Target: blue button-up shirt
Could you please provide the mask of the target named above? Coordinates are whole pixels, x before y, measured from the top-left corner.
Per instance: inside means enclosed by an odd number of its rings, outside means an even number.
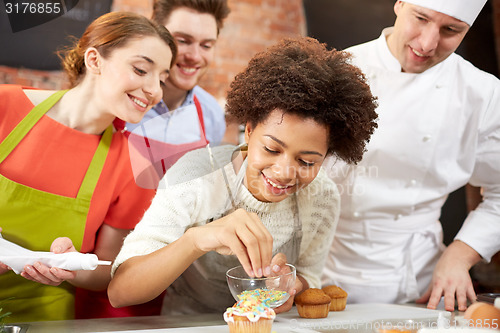
[[[163,100],[146,113],[143,119],[138,124],[127,123],[126,126],[128,131],[161,141],[173,144],[179,144],[197,141],[201,139],[200,124],[194,101],[194,94],[197,97],[202,108],[206,139],[215,146],[221,142],[225,132],[226,125],[224,111],[217,102],[215,98],[199,86],[195,86],[188,94],[185,100],[177,110],[170,111]]]

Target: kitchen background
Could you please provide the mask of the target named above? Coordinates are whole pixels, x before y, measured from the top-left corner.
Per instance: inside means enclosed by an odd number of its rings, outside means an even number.
[[[378,37],[382,28],[392,25],[395,17],[392,8],[395,0],[228,0],[231,11],[220,34],[214,63],[200,85],[214,95],[222,106],[230,83],[236,74],[242,70],[253,55],[285,37],[297,35],[308,35],[316,38],[332,47],[340,49]],[[93,19],[108,11],[134,11],[150,17],[153,0],[65,0],[66,7],[74,7],[64,15],[51,21],[23,30],[16,31],[4,10],[0,6],[0,83],[9,83],[48,89],[62,89],[66,87],[65,78],[59,68],[59,60],[54,54],[55,50],[69,44],[68,35],[79,37]],[[480,68],[497,76],[500,71],[500,0],[489,0],[457,52]],[[445,244],[451,242],[472,203],[467,201],[466,191],[463,187],[451,195],[444,208],[441,219],[445,233]],[[500,254],[497,254],[489,265],[482,263],[473,268],[473,274],[478,292],[500,292]],[[18,22],[25,27],[30,22]],[[230,138],[235,137],[234,133],[229,132]],[[231,130],[238,131],[234,126]]]

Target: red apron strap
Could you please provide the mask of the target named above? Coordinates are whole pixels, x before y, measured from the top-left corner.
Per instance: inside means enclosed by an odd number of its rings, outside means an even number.
[[[206,139],[204,140],[208,143],[209,142],[205,134],[205,128],[204,124],[203,113],[201,105],[195,94],[193,97],[197,112],[200,124],[201,134],[201,138]]]
[[[116,130],[121,132],[128,138],[130,134],[130,132],[126,130],[126,122],[118,118],[114,118],[116,119],[113,122],[113,124]]]

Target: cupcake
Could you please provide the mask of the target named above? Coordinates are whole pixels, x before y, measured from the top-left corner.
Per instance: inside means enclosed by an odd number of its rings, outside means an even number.
[[[330,286],[323,287],[322,289],[331,299],[330,307],[330,311],[341,311],[345,309],[346,305],[347,298],[347,294],[344,290],[339,287],[334,285],[330,285]]]
[[[323,290],[315,288],[309,288],[304,291],[295,297],[295,302],[299,315],[304,318],[324,318],[328,316],[330,305],[331,299]]]
[[[271,333],[272,325],[276,315],[274,311],[262,297],[260,290],[252,291],[243,293],[238,296],[239,300],[233,307],[228,308],[224,314],[224,320],[229,324],[229,333]]]

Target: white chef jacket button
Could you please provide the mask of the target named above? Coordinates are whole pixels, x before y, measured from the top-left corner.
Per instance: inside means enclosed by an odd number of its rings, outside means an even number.
[[[360,217],[360,213],[358,211],[354,211],[356,212],[353,212],[353,215],[355,218]]]
[[[422,140],[424,141],[422,142],[427,142],[431,140],[431,135],[425,135]]]
[[[439,89],[443,87],[443,85],[441,84],[436,84],[436,88]]]
[[[398,214],[395,216],[395,220],[398,220],[402,218],[404,216],[402,214]]]
[[[412,186],[415,186],[417,183],[418,182],[414,179],[413,178],[410,182],[411,187]]]

